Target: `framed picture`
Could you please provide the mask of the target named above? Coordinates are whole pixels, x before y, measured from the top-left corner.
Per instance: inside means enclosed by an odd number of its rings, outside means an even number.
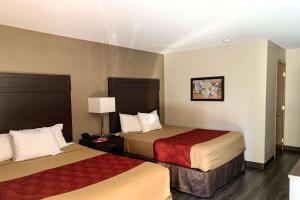
[[[224,76],[217,76],[215,77],[211,77],[195,78],[191,78],[191,101],[224,101]]]

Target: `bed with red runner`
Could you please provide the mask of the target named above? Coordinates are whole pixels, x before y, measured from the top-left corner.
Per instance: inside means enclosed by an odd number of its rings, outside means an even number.
[[[144,133],[139,132],[127,134],[123,134],[124,140],[124,147],[126,152],[136,155],[138,155],[158,161],[190,168],[199,169],[204,172],[215,169],[228,162],[239,155],[244,152],[245,148],[243,135],[239,132],[229,131],[212,130],[170,126],[163,126],[162,129],[152,131]]]
[[[245,148],[243,135],[240,132],[215,130],[199,129],[183,127],[169,126],[164,126],[161,129],[144,133],[139,132],[127,134],[122,134],[124,138],[124,145],[125,151],[134,156],[153,160],[168,168],[171,176],[171,186],[181,191],[202,197],[211,197],[216,191],[216,190],[226,184],[232,177],[237,176],[244,171],[244,158],[243,153]]]
[[[181,191],[202,197],[208,197],[214,194],[217,189],[227,183],[233,177],[237,175],[244,170],[244,160],[243,153],[245,149],[243,134],[231,131],[219,136],[202,140],[207,134],[198,134],[199,129],[173,126],[163,126],[162,129],[144,133],[140,132],[123,133],[124,141],[124,149],[127,153],[137,157],[154,161],[169,168],[171,177],[171,185]],[[134,115],[138,113],[148,113],[157,110],[159,115],[161,101],[160,100],[160,79],[128,78],[115,78],[108,78],[108,96],[116,98],[116,112],[109,113],[110,133],[115,133],[122,132],[119,113]],[[195,124],[200,118],[196,116],[192,119]],[[194,133],[199,141],[190,138]],[[214,130],[206,130],[205,132],[211,132]]]

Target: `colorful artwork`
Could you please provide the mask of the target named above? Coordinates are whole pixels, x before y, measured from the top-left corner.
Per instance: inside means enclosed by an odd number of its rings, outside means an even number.
[[[224,76],[219,76],[221,77],[214,77],[196,78],[192,78],[191,81],[191,100],[194,101],[224,101]]]

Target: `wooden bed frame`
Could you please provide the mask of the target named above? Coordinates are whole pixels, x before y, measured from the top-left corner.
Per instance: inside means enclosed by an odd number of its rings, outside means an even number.
[[[116,113],[109,113],[110,125],[110,133],[121,132],[120,124],[119,113],[130,114],[137,114],[137,112],[150,112],[154,110],[159,110],[159,79],[112,78],[108,78],[108,96],[116,98]],[[232,160],[216,169],[205,172],[197,169],[187,168],[172,164],[157,162],[160,164],[168,168],[170,172],[171,186],[183,192],[189,193],[201,197],[209,197],[215,194],[218,188],[222,187],[236,176],[243,172],[245,166],[243,153]],[[144,159],[144,160],[156,162],[155,160],[138,155],[127,153],[127,155],[136,158]]]
[[[160,111],[159,104],[159,96],[160,84],[159,79],[148,79],[126,78],[108,78],[108,96],[115,97],[116,105],[116,112],[109,113],[109,117],[110,133],[116,133],[121,131],[119,113],[130,114],[137,114],[137,112],[150,112],[154,110]]]
[[[63,132],[65,138],[67,142],[72,142],[72,126],[71,103],[71,85],[70,76],[66,75],[50,75],[32,74],[10,73],[0,73],[0,134],[6,133],[10,130],[32,129],[35,128],[52,126],[58,123],[63,123],[64,127]]]

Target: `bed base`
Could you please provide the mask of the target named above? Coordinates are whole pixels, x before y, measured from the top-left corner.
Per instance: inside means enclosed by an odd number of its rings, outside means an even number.
[[[244,152],[230,161],[219,167],[215,169],[206,172],[196,169],[188,168],[176,165],[160,162],[154,160],[146,157],[134,154],[128,153],[124,153],[125,156],[157,163],[168,168],[170,173],[170,177],[171,187],[172,187],[182,192],[194,195],[200,197],[210,197],[214,195],[218,189],[230,182],[233,178],[241,175],[245,171],[245,167]]]
[[[242,153],[227,163],[213,170],[207,171],[209,172],[204,172],[200,170],[182,167],[183,166],[174,165],[166,163],[158,162],[160,164],[168,168],[170,173],[170,178],[171,186],[176,189],[182,192],[188,193],[200,197],[210,197],[214,195],[218,189],[230,182],[233,178],[238,176],[245,171],[244,153]]]

